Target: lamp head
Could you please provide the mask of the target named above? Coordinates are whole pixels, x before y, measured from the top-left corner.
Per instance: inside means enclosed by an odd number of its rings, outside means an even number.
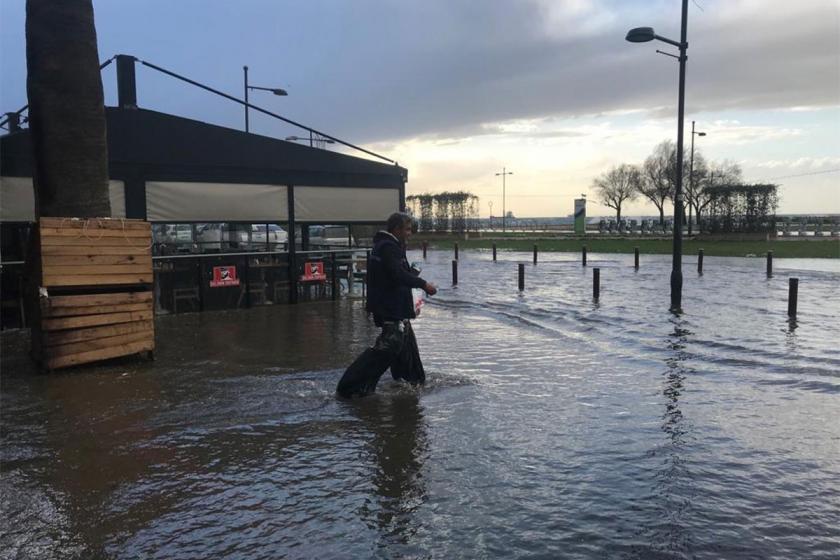
[[[698,132],[697,135],[700,136],[706,136],[706,133],[704,132]]]
[[[275,89],[271,89],[271,91],[274,95],[281,96],[287,96],[288,94],[286,90],[279,88],[273,88]]]
[[[627,41],[637,43],[652,41],[655,37],[654,29],[651,27],[636,27],[627,32],[626,39]]]

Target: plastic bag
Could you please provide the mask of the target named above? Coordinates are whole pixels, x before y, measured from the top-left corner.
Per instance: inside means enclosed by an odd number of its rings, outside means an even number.
[[[423,384],[425,381],[425,372],[420,358],[418,345],[412,328],[410,322],[405,322],[404,331],[404,342],[397,358],[390,366],[392,377],[396,380],[401,379],[406,381],[413,385]]]

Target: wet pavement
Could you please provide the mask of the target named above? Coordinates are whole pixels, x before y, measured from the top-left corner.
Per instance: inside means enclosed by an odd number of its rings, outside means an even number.
[[[0,486],[3,518],[0,558],[712,558],[836,558],[840,545],[840,302],[840,262],[776,259],[776,276],[766,279],[763,259],[706,258],[702,277],[687,257],[683,316],[667,313],[669,258],[643,255],[641,270],[633,271],[632,256],[590,254],[586,269],[570,254],[541,254],[539,266],[526,265],[526,291],[516,291],[516,263],[530,261],[530,254],[500,253],[500,263],[491,263],[489,251],[462,251],[457,288],[448,287],[451,255],[431,252],[423,274],[444,287],[414,324],[429,380],[419,391],[383,377],[377,396],[346,403],[332,394],[342,370],[377,334],[357,300],[160,317],[156,323],[158,348],[154,364],[133,359],[46,375],[32,373],[24,333],[2,333]],[[800,277],[799,321],[786,320],[787,277]],[[591,300],[591,267],[601,268],[601,299]]]

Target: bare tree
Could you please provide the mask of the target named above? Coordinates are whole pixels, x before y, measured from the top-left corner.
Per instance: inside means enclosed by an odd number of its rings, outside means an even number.
[[[110,215],[106,126],[92,0],[26,0],[26,27],[27,89],[29,104],[29,117],[34,163],[33,175],[36,198],[36,216],[104,217]]]
[[[656,146],[653,153],[645,161],[642,168],[642,180],[639,185],[638,192],[653,203],[659,212],[660,216],[660,225],[664,225],[664,206],[667,199],[672,198],[675,187],[675,154],[676,150],[673,141],[666,140]]]
[[[622,164],[614,167],[597,178],[593,182],[593,186],[597,193],[601,203],[616,210],[617,222],[621,221],[621,209],[624,202],[632,200],[638,196],[642,182],[642,174],[637,166],[626,164]]]

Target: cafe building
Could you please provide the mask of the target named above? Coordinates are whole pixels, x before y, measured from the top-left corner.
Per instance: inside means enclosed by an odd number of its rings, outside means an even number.
[[[133,73],[134,61],[118,59],[119,107],[106,107],[110,184],[111,217],[141,219],[151,222],[157,311],[161,313],[231,308],[298,301],[302,297],[327,297],[335,282],[309,282],[307,278],[340,275],[340,289],[351,291],[353,280],[362,268],[348,255],[365,243],[361,233],[383,223],[388,214],[404,208],[407,170],[373,153],[383,161],[249,133],[137,107]],[[0,236],[2,240],[4,324],[14,323],[13,296],[18,295],[28,230],[35,219],[30,130],[19,128],[0,137]],[[219,284],[219,269],[234,275],[237,282]]]

